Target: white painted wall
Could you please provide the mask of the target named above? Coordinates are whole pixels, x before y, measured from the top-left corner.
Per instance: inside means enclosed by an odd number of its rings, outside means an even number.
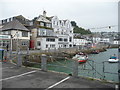
[[[36,41],[40,41],[41,42],[41,46],[38,46],[37,44],[37,49],[45,50],[54,49],[58,49],[58,38],[53,37],[52,38],[56,39],[55,40],[55,42],[53,42],[45,41],[47,40],[45,39],[49,37],[40,37],[36,39],[38,40]],[[48,47],[45,46],[48,45]],[[54,44],[54,48],[53,46]],[[50,37],[50,38],[51,38],[51,37]]]
[[[26,39],[30,40],[30,32],[28,32],[28,37],[22,37],[22,31],[17,30],[19,31],[15,30],[11,30],[11,35],[12,35],[14,39]]]
[[[87,40],[83,39],[74,39],[74,45],[85,45],[87,42]]]
[[[66,46],[66,48],[69,48],[70,43],[71,44],[73,48],[73,28],[70,21],[68,20],[59,20],[57,16],[54,16],[51,21],[52,23],[52,27],[54,30],[54,31],[58,37],[59,38],[64,38],[62,39],[67,38],[68,40],[67,44],[68,43]],[[58,44],[60,48],[64,48],[64,46],[66,43],[67,42],[63,42],[63,44],[61,44],[61,41],[58,41]],[[71,41],[72,39],[72,42],[69,41],[69,39],[70,37],[72,37]]]
[[[119,41],[118,40],[114,40],[113,43],[114,44],[119,44]]]

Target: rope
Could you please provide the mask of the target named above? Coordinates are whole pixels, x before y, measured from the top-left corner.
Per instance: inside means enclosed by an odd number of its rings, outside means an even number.
[[[70,68],[69,68],[65,65],[61,63],[56,60],[56,62],[65,67],[69,69],[72,69]]]
[[[104,78],[104,76],[97,71],[89,62],[87,63],[100,75]]]

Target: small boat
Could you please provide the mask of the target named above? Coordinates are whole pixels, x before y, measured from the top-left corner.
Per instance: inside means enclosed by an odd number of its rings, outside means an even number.
[[[119,61],[119,59],[115,56],[111,56],[108,61],[108,62],[113,63],[115,63]]]
[[[88,59],[87,55],[80,53],[76,54],[72,59],[77,59],[79,63],[79,64],[84,63],[88,60]]]
[[[77,58],[79,63],[79,64],[83,63],[87,63],[86,62],[88,59],[89,58],[85,56],[81,56]]]
[[[99,50],[94,50],[93,52],[92,50],[92,54],[99,54]]]

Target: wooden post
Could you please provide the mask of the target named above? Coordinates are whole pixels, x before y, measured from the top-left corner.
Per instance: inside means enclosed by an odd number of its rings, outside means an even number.
[[[47,71],[47,56],[44,54],[42,54],[41,57],[41,67],[42,71]]]

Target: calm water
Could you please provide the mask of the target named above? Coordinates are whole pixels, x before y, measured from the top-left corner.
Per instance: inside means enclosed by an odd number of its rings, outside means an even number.
[[[103,67],[103,62],[106,61],[108,61],[109,57],[114,54],[116,54],[118,58],[118,49],[108,49],[107,51],[99,53],[100,54],[93,54],[88,56],[91,61],[92,59],[93,60],[93,64],[92,61],[90,62],[92,63],[88,63],[87,61],[86,66],[87,67],[91,69],[92,70],[88,70],[84,71],[86,70],[79,71],[79,75],[83,75],[96,78],[104,79],[112,81],[118,82],[118,73],[117,75],[118,69],[118,63],[113,63],[105,62]],[[92,69],[91,65],[95,66],[93,68],[95,69]],[[103,68],[104,66],[104,70],[103,72]],[[103,73],[106,72],[108,73]]]
[[[105,62],[104,64],[104,72],[103,73],[103,64],[104,61],[108,61],[108,60],[110,56],[111,55],[115,54],[118,55],[118,50],[116,49],[108,49],[107,51],[99,53],[100,54],[92,54],[88,56],[90,61],[88,61],[88,62],[84,64],[80,64],[78,68],[79,69],[78,74],[79,76],[90,77],[102,79],[108,80],[116,82],[118,82],[118,73],[117,75],[118,69],[118,63],[111,63]],[[72,66],[73,68],[73,61],[69,60],[58,60],[60,61],[53,62],[48,64],[48,69],[51,70],[57,71],[60,72],[68,73],[68,74],[72,73],[73,69]],[[106,72],[108,73],[104,73],[105,72]],[[57,65],[59,66],[56,66]]]

